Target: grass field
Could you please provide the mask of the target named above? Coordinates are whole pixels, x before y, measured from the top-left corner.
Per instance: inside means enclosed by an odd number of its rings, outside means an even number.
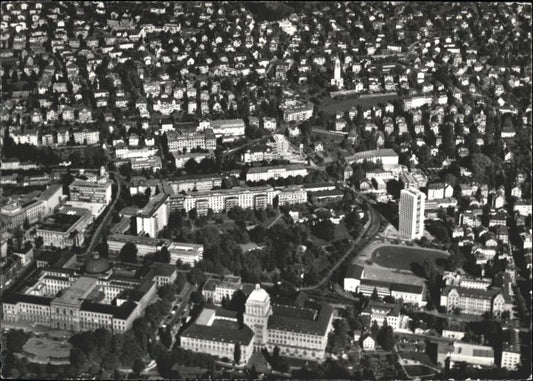
[[[417,263],[422,266],[426,258],[440,259],[441,258],[447,258],[447,254],[441,251],[422,248],[408,247],[391,245],[389,246],[383,246],[376,249],[372,254],[372,261],[383,267],[407,270],[412,269],[412,264]]]
[[[47,361],[50,357],[59,358],[64,358],[68,359],[70,354],[71,344],[66,342],[57,341],[45,338],[39,338],[31,337],[26,343],[23,348],[24,352],[34,355],[34,359],[38,361]]]
[[[318,106],[319,110],[329,114],[333,114],[339,111],[348,111],[350,108],[359,106],[359,105],[365,108],[376,105],[380,103],[384,103],[398,99],[400,97],[396,94],[391,95],[379,95],[372,97],[365,97],[349,98],[345,99],[335,100],[331,98],[323,98]]]

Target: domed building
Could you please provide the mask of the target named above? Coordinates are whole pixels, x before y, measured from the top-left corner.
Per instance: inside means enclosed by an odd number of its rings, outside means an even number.
[[[87,261],[84,267],[84,273],[88,275],[102,275],[106,273],[111,270],[111,265],[108,259],[100,256],[99,252],[93,252],[91,256]]]

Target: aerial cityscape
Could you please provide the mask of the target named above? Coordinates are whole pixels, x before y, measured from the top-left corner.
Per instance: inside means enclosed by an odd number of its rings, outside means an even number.
[[[4,1],[1,5],[0,249],[1,377],[7,379],[189,379],[512,380],[531,379],[532,230],[531,169],[532,95],[532,4],[515,2],[472,2],[122,1]]]

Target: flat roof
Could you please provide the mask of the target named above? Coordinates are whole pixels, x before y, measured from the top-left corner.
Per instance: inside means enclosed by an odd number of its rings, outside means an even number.
[[[253,167],[249,168],[248,173],[266,173],[270,171],[281,169],[289,170],[306,169],[306,167],[302,164],[285,164],[287,165],[280,164],[282,165],[269,166]]]
[[[268,328],[284,331],[290,331],[316,335],[326,335],[328,326],[333,313],[333,308],[326,304],[322,304],[315,319],[311,319],[311,313],[307,312],[301,312],[302,308],[288,306],[272,305],[273,312],[268,321]]]
[[[63,294],[59,297],[55,298],[52,302],[56,303],[70,305],[77,305],[82,302],[85,297],[90,293],[97,284],[97,279],[90,277],[82,276],[78,278],[72,286],[64,290]]]
[[[165,202],[168,197],[168,195],[164,193],[159,193],[150,199],[147,205],[138,212],[138,216],[142,217],[146,217],[148,218],[152,216],[161,205]]]
[[[216,319],[213,322],[210,326],[198,324],[196,322],[189,327],[183,332],[182,337],[189,338],[193,338],[203,340],[219,342],[235,343],[237,342],[245,346],[249,345],[254,336],[254,332],[249,327],[245,325],[240,329],[238,322]]]
[[[81,219],[83,218],[83,215],[78,213],[72,214],[61,212],[55,214],[46,218],[39,228],[39,229],[53,231],[66,232]],[[87,213],[91,213],[88,210]]]

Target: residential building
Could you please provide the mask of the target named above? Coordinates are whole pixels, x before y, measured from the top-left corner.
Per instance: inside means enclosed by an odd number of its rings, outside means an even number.
[[[199,131],[203,131],[207,128],[211,128],[213,132],[217,139],[221,137],[223,141],[232,141],[245,135],[245,125],[244,120],[240,119],[230,119],[226,120],[217,120],[209,121],[204,126],[201,122],[197,129]]]
[[[291,164],[287,165],[270,166],[260,167],[251,167],[248,171],[246,175],[246,181],[257,182],[263,180],[265,181],[271,179],[286,178],[290,176],[294,177],[299,176],[305,177],[308,173],[308,172],[304,165],[296,164]]]
[[[297,102],[292,102],[282,106],[283,112],[283,120],[286,122],[296,121],[297,122],[304,121],[310,119],[313,115],[313,110],[314,108],[313,103],[309,102],[305,103]]]
[[[189,132],[179,131],[166,131],[169,151],[178,151],[182,152],[185,150],[189,152],[194,149],[212,150],[216,149],[216,138],[212,129],[206,129],[201,132],[193,131]]]
[[[155,238],[158,236],[159,231],[163,229],[168,223],[169,212],[167,202],[169,196],[164,193],[159,193],[152,197],[144,208],[139,211],[136,218],[137,234],[146,234],[150,237]]]
[[[485,313],[491,313],[495,316],[499,316],[504,311],[508,309],[508,307],[503,292],[498,289],[489,289],[485,290],[474,288],[470,288],[451,286],[446,286],[443,290],[441,294],[440,304],[450,312],[457,309],[466,314],[481,315]]]
[[[507,369],[512,370],[516,370],[521,363],[521,351],[520,344],[519,331],[512,329],[508,329],[503,331],[503,337],[504,335],[500,366]]]
[[[424,233],[424,216],[425,194],[418,190],[413,188],[401,190],[399,208],[399,230],[402,237],[409,239],[417,239],[422,237]]]
[[[402,319],[402,315],[400,313],[400,305],[398,304],[384,303],[370,300],[366,306],[361,313],[361,316],[367,324],[364,324],[369,327],[375,322],[380,327],[386,322],[388,326],[389,326],[395,331],[400,328],[400,324]]]

